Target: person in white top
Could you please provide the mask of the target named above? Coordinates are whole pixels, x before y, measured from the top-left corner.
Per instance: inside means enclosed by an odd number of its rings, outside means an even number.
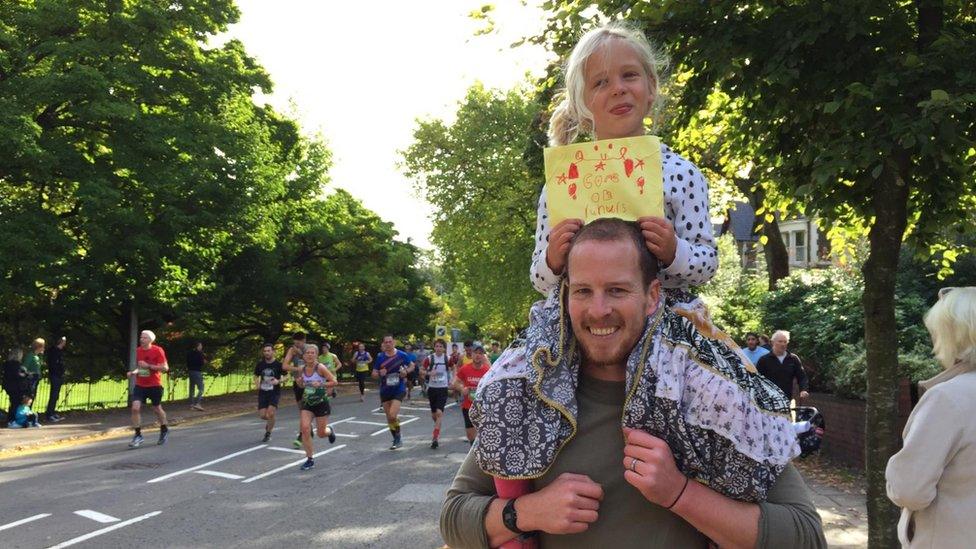
[[[434,344],[434,353],[427,356],[422,367],[421,374],[427,381],[427,393],[434,425],[430,447],[434,449],[438,448],[441,423],[447,401],[450,372],[448,363],[449,358],[445,351],[447,346],[443,339],[437,339]]]
[[[932,337],[934,354],[946,370],[932,378],[918,384],[925,391],[905,424],[903,449],[889,459],[886,470],[887,496],[903,510],[898,525],[898,536],[902,546],[947,549],[974,547],[971,525],[976,515],[976,421],[976,329],[976,287],[945,288],[939,292],[939,299],[925,316],[924,322]]]
[[[647,132],[643,121],[650,115],[659,94],[659,69],[666,61],[656,53],[640,31],[617,22],[589,32],[572,51],[566,67],[566,91],[549,121],[549,142],[551,146],[571,144],[580,133],[591,134],[598,140],[641,136]],[[688,286],[707,283],[718,269],[718,254],[713,235],[709,211],[708,184],[696,166],[662,144],[663,184],[665,217],[644,217],[639,220],[647,247],[661,263],[660,280],[664,289],[686,290]],[[557,284],[565,266],[570,241],[583,224],[581,219],[564,220],[551,229],[545,189],[539,197],[535,245],[530,272],[531,283],[544,294]]]

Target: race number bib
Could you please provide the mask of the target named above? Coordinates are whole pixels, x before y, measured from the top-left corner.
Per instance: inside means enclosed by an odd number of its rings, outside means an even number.
[[[260,389],[265,391],[269,391],[274,389],[274,384],[273,386],[272,380],[275,378],[271,376],[267,376],[263,378],[263,379],[260,385]]]
[[[151,374],[151,370],[148,368],[139,368],[137,373],[138,377],[149,377]]]
[[[318,389],[309,385],[307,385],[304,390],[305,397],[309,397],[315,395]]]
[[[387,387],[399,386],[400,382],[399,374],[388,374],[385,379],[385,383]]]
[[[444,372],[436,372],[432,378],[433,382],[438,384],[446,382],[446,373]]]

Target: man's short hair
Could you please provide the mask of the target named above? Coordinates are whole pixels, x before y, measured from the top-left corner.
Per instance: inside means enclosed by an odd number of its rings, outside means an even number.
[[[644,286],[648,286],[658,277],[658,261],[648,249],[646,245],[645,240],[637,222],[631,222],[616,218],[599,218],[584,226],[578,231],[572,240],[572,246],[585,241],[599,241],[606,242],[619,240],[630,241],[635,246],[638,256],[638,265],[640,269]]]
[[[463,345],[464,345],[465,348],[472,347],[473,345],[473,341],[471,340],[466,340]]]
[[[789,331],[785,330],[776,330],[773,334],[771,339],[775,339],[778,335],[782,335],[786,340],[788,342],[790,341],[791,335]]]
[[[264,348],[268,348],[270,347],[273,351],[274,349],[274,344],[269,342],[267,342],[262,345],[262,351]]]
[[[305,341],[306,337],[306,334],[302,332],[296,332],[292,335],[292,339],[296,341]]]
[[[440,344],[446,348],[446,343],[444,339],[440,338],[439,338],[434,341],[434,345]]]
[[[747,339],[751,337],[756,338],[757,340],[759,339],[759,335],[757,333],[753,332],[748,332],[745,337]]]

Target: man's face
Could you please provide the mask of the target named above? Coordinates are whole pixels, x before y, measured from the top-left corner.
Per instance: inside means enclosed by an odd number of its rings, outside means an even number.
[[[466,345],[464,349],[465,351],[465,355],[468,357],[472,357],[472,347]]]
[[[749,349],[754,351],[757,348],[758,344],[758,338],[755,336],[749,335],[751,336],[747,336],[746,342]]]
[[[483,349],[473,351],[473,363],[479,367],[483,366],[487,364],[487,360],[486,355]]]
[[[491,349],[493,353],[498,353],[499,351],[499,344],[495,343],[492,343],[491,345]]]
[[[365,350],[365,345],[361,344],[359,344],[358,348],[359,352],[364,352]]]
[[[573,245],[568,257],[569,295],[568,302],[570,319],[576,337],[580,343],[585,360],[592,365],[622,366],[642,333],[646,317],[656,309],[660,285],[656,279],[648,288],[644,286],[634,243],[624,240],[602,241],[589,240]]]
[[[141,333],[139,339],[140,345],[144,347],[148,347],[152,342],[152,340],[149,335],[145,333]]]
[[[274,357],[274,349],[270,346],[265,346],[262,350],[263,357],[267,361],[272,361]]]
[[[458,347],[455,343],[453,346],[452,344],[452,354],[456,354],[460,351],[458,351]]]
[[[444,354],[445,350],[444,344],[440,343],[435,343],[434,346],[434,352],[439,355]]]
[[[293,347],[300,352],[304,353],[305,341],[304,339],[293,339]]]
[[[771,340],[773,351],[776,355],[782,355],[786,353],[789,341],[785,336],[781,334],[776,334]]]
[[[413,349],[412,345],[408,345],[405,345],[404,350],[405,348],[405,352],[410,353],[414,350]]]
[[[393,337],[384,337],[382,344],[382,350],[387,353],[392,352],[395,348],[395,343]]]

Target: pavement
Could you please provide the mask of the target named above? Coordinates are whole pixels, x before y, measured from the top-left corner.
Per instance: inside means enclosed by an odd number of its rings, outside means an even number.
[[[128,450],[129,413],[126,409],[69,414],[66,421],[33,429],[0,429],[0,546],[7,548],[62,547],[119,547],[139,544],[172,547],[257,547],[283,543],[314,544],[332,547],[442,547],[437,519],[444,492],[468,450],[458,406],[449,406],[444,419],[440,450],[429,450],[431,422],[425,398],[417,398],[401,411],[405,448],[395,452],[387,450],[390,440],[375,392],[367,393],[366,403],[360,403],[355,385],[342,385],[331,418],[340,437],[334,444],[315,438],[315,451],[323,453],[310,472],[297,471],[305,456],[292,448],[298,413],[287,387],[282,393],[278,422],[271,444],[260,444],[264,422],[256,416],[255,396],[251,392],[204,399],[205,412],[193,411],[186,402],[164,404],[172,430],[167,445],[156,447],[157,429],[145,428],[146,444],[138,450]],[[830,548],[867,547],[866,497],[856,482],[834,481],[825,464],[814,460],[797,464],[812,491]]]

